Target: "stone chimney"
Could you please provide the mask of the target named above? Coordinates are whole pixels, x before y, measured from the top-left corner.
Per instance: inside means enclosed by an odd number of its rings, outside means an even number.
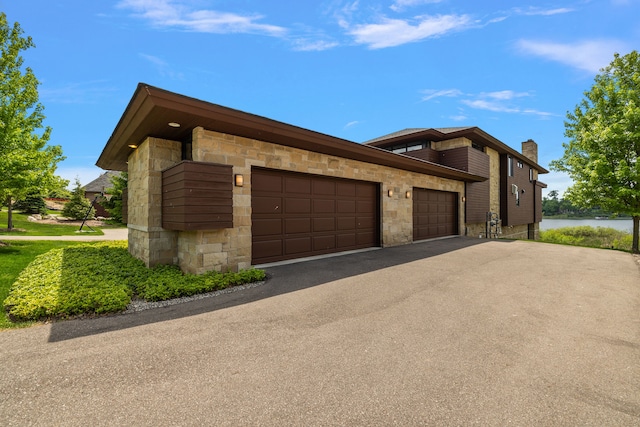
[[[522,142],[522,153],[523,155],[537,164],[538,162],[538,146],[536,142],[531,139]]]

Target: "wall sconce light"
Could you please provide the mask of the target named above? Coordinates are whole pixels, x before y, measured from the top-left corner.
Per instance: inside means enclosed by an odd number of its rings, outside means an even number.
[[[461,199],[463,203],[466,202],[466,197],[464,196],[462,196],[462,199]]]
[[[407,199],[411,198],[411,191],[406,191],[405,196]]]
[[[128,147],[132,149],[135,149],[139,146],[136,144],[128,144]]]
[[[234,178],[235,178],[235,186],[239,187],[243,187],[244,180],[242,174],[236,174]]]
[[[393,191],[394,190],[390,189],[388,191],[388,197],[392,197],[393,195]]]

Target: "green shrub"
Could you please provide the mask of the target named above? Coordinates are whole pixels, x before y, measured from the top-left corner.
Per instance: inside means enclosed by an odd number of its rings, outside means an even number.
[[[158,301],[222,289],[241,284],[264,280],[264,271],[252,269],[234,273],[224,273],[211,272],[201,275],[183,274],[177,266],[160,266],[150,269],[146,268],[143,262],[131,256],[128,251],[126,242],[105,242],[94,244],[86,244],[52,250],[36,257],[20,274],[12,286],[4,303],[4,308],[12,320],[34,320],[46,318],[63,318],[76,315],[109,313],[125,310],[134,294],[148,301]]]
[[[79,220],[84,219],[88,212],[90,219],[94,214],[94,210],[90,201],[85,196],[84,190],[79,181],[76,179],[75,187],[73,191],[70,199],[64,206],[62,213],[63,217]]]
[[[579,226],[577,227],[568,227],[556,229],[552,229],[540,232],[540,240],[544,242],[578,246],[613,249],[630,251],[632,244],[632,236],[622,231],[611,228],[601,227]]]
[[[47,213],[46,204],[43,197],[39,195],[29,195],[21,200],[16,201],[13,206],[14,209],[21,212],[29,214],[39,214],[43,215]]]

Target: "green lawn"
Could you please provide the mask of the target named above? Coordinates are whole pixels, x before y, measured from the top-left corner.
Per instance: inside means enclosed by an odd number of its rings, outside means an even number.
[[[28,221],[27,218],[29,215],[13,212],[13,221],[14,229],[10,233],[6,230],[8,221],[7,216],[7,210],[2,210],[0,213],[0,236],[5,235],[45,236],[55,236],[78,235],[79,226],[75,225],[53,224],[44,224]],[[104,233],[99,228],[93,228],[93,231],[85,226],[82,231],[83,235],[86,232],[92,235],[103,235]]]
[[[20,273],[35,257],[52,249],[70,247],[83,243],[81,242],[43,241],[5,241],[3,244],[0,236],[0,264],[3,266],[0,269],[0,307],[7,296],[10,288]],[[34,322],[20,322],[14,323],[9,321],[5,313],[3,311],[0,315],[0,329],[22,327],[32,324]]]

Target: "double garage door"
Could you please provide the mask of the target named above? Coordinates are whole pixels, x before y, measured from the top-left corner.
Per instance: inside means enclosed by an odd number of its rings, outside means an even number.
[[[454,235],[458,235],[458,193],[414,188],[413,219],[413,240],[416,241],[427,239]]]
[[[251,182],[252,194],[252,263],[257,264],[357,249],[379,246],[380,242],[379,233],[380,226],[379,215],[379,185],[375,183],[266,169],[253,168]]]

